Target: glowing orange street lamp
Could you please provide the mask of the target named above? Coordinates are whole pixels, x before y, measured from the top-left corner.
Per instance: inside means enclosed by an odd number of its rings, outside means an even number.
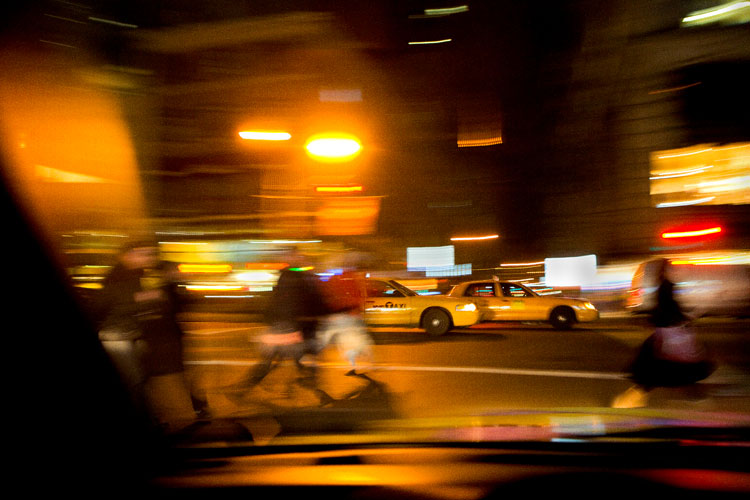
[[[325,162],[344,162],[352,160],[360,154],[362,150],[362,145],[358,138],[352,135],[339,133],[326,133],[312,136],[308,140],[305,145],[305,150],[310,157],[318,161]]]

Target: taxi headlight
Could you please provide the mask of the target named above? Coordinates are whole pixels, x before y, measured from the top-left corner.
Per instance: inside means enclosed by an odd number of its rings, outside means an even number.
[[[583,305],[584,308],[591,310],[596,310],[595,306],[590,302],[585,302]]]
[[[456,311],[460,311],[469,312],[476,311],[476,305],[473,303],[468,303],[470,304],[457,305],[455,309]]]

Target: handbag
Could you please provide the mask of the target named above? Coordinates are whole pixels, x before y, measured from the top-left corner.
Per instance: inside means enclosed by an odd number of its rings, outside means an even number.
[[[685,363],[694,363],[704,361],[707,356],[707,352],[705,348],[698,340],[694,331],[685,325],[676,325],[678,326],[660,327],[655,328],[653,343],[654,355],[657,359]]]

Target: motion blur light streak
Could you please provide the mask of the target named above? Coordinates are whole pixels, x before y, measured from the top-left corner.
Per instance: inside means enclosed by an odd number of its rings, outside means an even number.
[[[658,156],[659,159],[673,158],[678,157],[689,156],[698,154],[711,151],[714,149],[712,148],[704,148],[706,149],[695,150],[682,153],[679,153],[663,155]]]
[[[276,131],[240,131],[239,136],[243,139],[248,140],[271,141],[286,141],[291,139],[291,134],[286,132]]]
[[[421,41],[416,41],[408,42],[409,45],[426,45],[439,44],[451,42],[452,41],[451,37],[446,39],[433,40]]]
[[[458,147],[478,147],[495,145],[504,143],[501,136],[497,136],[484,139],[459,139],[457,142]]]
[[[317,192],[342,192],[346,193],[351,192],[361,192],[364,188],[361,186],[317,186],[316,189]]]
[[[438,17],[450,15],[467,12],[469,11],[468,5],[461,5],[456,7],[436,8],[432,8],[424,9],[424,14],[427,16],[431,16]]]
[[[245,288],[241,285],[186,285],[185,289],[189,291],[240,291]]]
[[[693,83],[681,86],[651,91],[650,90],[649,95],[654,95],[664,93],[674,92],[687,89],[699,85],[703,82],[695,82]]]
[[[228,264],[180,264],[178,266],[178,270],[183,273],[226,273],[232,271],[232,266]]]
[[[661,179],[681,177],[692,175],[703,172],[708,169],[713,168],[713,165],[708,165],[687,170],[677,171],[671,172],[659,173],[654,176],[649,177],[650,180],[654,180]]]
[[[682,19],[682,24],[687,25],[691,25],[706,24],[710,22],[727,21],[732,21],[736,23],[741,23],[750,21],[750,2],[746,1],[739,1],[730,3],[715,7],[694,12]]]
[[[500,266],[503,267],[530,267],[542,265],[546,262],[540,261],[538,262],[514,263],[501,263]]]
[[[715,234],[721,232],[722,228],[717,226],[717,227],[708,228],[699,230],[678,232],[666,232],[662,234],[662,238],[667,239],[682,238],[686,238],[709,235],[710,234]]]
[[[452,236],[451,241],[469,241],[486,240],[495,239],[499,238],[499,235],[495,234],[493,235],[480,236],[472,237],[453,237]]]
[[[665,208],[683,206],[697,205],[698,204],[706,203],[715,199],[715,197],[711,196],[713,197],[708,197],[700,199],[694,200],[688,200],[672,202],[666,202],[657,204],[657,208]]]

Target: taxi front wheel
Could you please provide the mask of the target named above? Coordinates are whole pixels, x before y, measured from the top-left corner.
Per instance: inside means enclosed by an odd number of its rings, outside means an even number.
[[[550,313],[550,322],[555,329],[566,330],[571,328],[577,319],[573,310],[567,307],[557,307]]]
[[[445,311],[438,309],[430,309],[424,313],[422,324],[426,332],[431,335],[443,335],[451,329],[451,318]]]

